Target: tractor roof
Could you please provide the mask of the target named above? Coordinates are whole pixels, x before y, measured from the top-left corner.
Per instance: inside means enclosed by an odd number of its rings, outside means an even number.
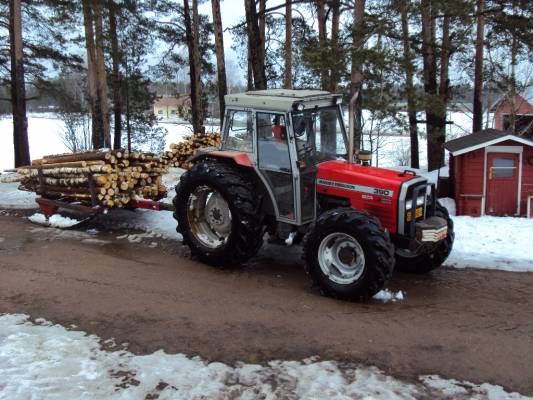
[[[250,91],[245,93],[229,94],[225,96],[225,101],[227,106],[234,106],[265,110],[286,112],[294,110],[294,105],[298,103],[303,103],[305,108],[310,108],[327,106],[336,104],[337,99],[341,95],[332,94],[326,91],[314,90],[299,90],[277,89]]]

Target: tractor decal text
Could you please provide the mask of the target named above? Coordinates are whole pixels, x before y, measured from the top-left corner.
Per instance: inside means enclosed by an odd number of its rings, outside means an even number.
[[[394,192],[393,190],[371,187],[370,186],[358,185],[342,182],[324,179],[318,178],[317,184],[346,190],[365,193],[386,197],[393,197]]]

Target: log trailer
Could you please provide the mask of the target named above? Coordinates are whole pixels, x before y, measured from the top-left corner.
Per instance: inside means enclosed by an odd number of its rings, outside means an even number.
[[[360,152],[354,161],[353,122],[347,135],[342,115],[341,97],[324,91],[274,89],[227,95],[221,147],[201,152],[192,158],[193,166],[181,176],[173,203],[175,208],[174,215],[184,242],[201,261],[210,265],[225,266],[243,263],[256,254],[268,233],[269,241],[291,243],[302,241],[306,271],[324,294],[347,300],[367,299],[382,289],[390,278],[394,268],[417,273],[429,272],[442,264],[451,252],[454,238],[453,224],[446,209],[438,203],[434,184],[408,169],[402,172],[369,166],[369,154]],[[350,115],[353,115],[354,96],[350,102]]]

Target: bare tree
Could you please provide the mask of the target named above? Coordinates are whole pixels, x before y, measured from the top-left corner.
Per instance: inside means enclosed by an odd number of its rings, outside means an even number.
[[[21,6],[21,0],[9,0],[9,27],[10,45],[11,71],[11,98],[13,121],[13,134],[15,167],[30,164],[30,158],[28,138],[28,126],[26,112],[26,98],[24,70]]]
[[[224,51],[224,46],[222,24],[220,5],[220,0],[211,0],[213,17],[217,65],[217,81],[220,112],[220,123],[222,128],[223,117],[225,108],[225,102],[224,97],[227,92],[227,84]]]

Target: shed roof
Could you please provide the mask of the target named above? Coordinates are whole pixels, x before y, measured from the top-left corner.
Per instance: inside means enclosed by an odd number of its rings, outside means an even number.
[[[311,108],[325,106],[334,104],[339,95],[332,94],[326,91],[316,90],[299,90],[277,89],[250,91],[245,93],[229,94],[225,96],[226,105],[231,106],[247,107],[266,110],[287,112],[292,110],[295,103],[302,102],[306,108]]]
[[[443,145],[454,156],[470,152],[487,146],[496,144],[506,140],[513,140],[517,142],[531,146],[533,146],[533,141],[507,132],[494,129],[485,129],[447,142]]]

